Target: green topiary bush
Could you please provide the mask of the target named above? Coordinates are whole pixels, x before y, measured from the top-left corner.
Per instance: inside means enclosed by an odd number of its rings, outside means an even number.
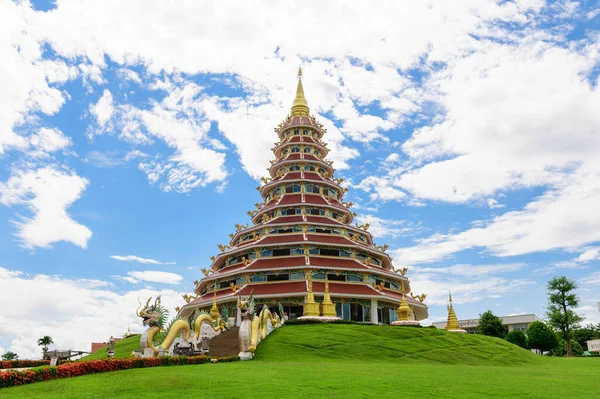
[[[518,330],[513,330],[508,333],[505,339],[509,342],[518,346],[525,349],[528,349],[527,340],[526,336],[525,335],[522,331]]]

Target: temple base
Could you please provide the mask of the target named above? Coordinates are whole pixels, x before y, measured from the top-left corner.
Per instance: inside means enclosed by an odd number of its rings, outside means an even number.
[[[302,316],[297,318],[297,320],[312,320],[324,322],[331,322],[341,320],[341,318],[336,316]]]
[[[391,325],[396,326],[419,326],[420,324],[418,321],[414,320],[399,320],[391,323]]]
[[[247,360],[251,360],[253,358],[253,354],[250,352],[240,352],[238,355],[239,359],[243,361]]]

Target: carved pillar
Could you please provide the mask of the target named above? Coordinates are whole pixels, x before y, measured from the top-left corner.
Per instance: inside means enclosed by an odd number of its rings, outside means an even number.
[[[371,319],[371,323],[376,324],[378,324],[378,303],[377,299],[371,299],[371,313],[370,311]]]

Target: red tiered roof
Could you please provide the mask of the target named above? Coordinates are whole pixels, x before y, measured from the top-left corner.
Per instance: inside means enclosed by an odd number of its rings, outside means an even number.
[[[351,245],[355,244],[355,243],[343,236],[327,235],[307,234],[308,241],[329,244]]]
[[[279,205],[287,205],[301,203],[302,201],[302,194],[285,194],[279,203]]]

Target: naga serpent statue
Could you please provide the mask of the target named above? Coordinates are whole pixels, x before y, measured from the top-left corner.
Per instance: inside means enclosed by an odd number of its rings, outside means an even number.
[[[136,311],[136,315],[143,319],[143,325],[149,327],[142,335],[140,339],[140,346],[143,353],[148,348],[154,349],[154,356],[157,356],[160,348],[167,353],[181,332],[185,333],[185,341],[194,344],[197,342],[200,335],[201,325],[205,323],[211,326],[214,332],[219,333],[226,329],[226,325],[221,317],[214,322],[209,314],[205,313],[200,313],[194,320],[191,326],[186,320],[175,318],[166,327],[166,321],[169,313],[167,309],[161,305],[160,294],[151,305],[152,298],[149,298],[145,306],[140,305]],[[193,340],[190,340],[192,330],[194,334]]]
[[[249,360],[253,358],[254,351],[261,340],[265,339],[268,334],[275,328],[279,327],[284,323],[284,319],[277,314],[273,315],[265,303],[259,315],[256,317],[255,308],[255,302],[253,296],[251,295],[243,301],[239,296],[237,305],[241,318],[241,323],[239,331],[240,352],[238,356],[243,360]],[[284,314],[282,304],[278,304],[280,315]],[[272,329],[268,328],[270,322]]]

